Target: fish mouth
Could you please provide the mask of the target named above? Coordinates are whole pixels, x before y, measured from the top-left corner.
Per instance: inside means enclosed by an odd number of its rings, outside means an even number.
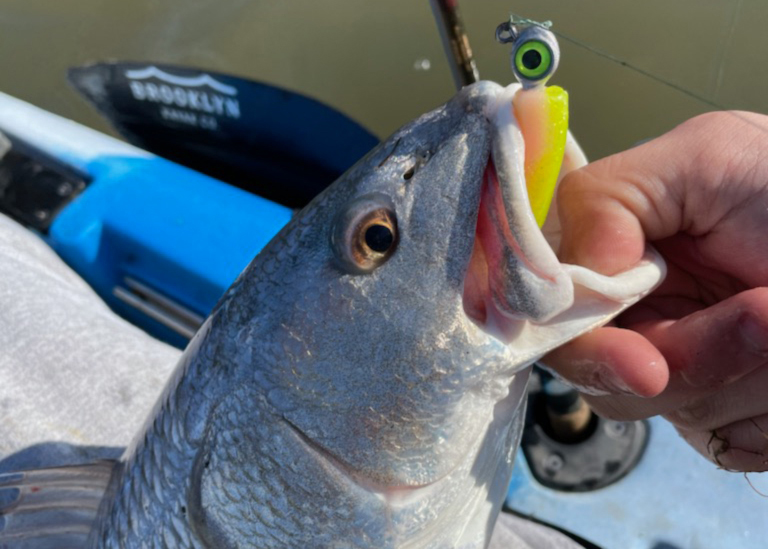
[[[580,266],[560,263],[553,245],[542,231],[547,210],[551,207],[556,184],[567,169],[575,169],[586,163],[580,150],[567,136],[567,94],[557,86],[524,91],[518,83],[497,90],[485,104],[484,113],[491,130],[491,151],[482,180],[475,239],[465,275],[462,299],[465,314],[485,332],[506,344],[513,343],[517,354],[533,360],[570,339],[601,325],[652,291],[666,275],[666,264],[652,247],[647,247],[644,256],[636,266],[618,275],[607,276]],[[561,116],[544,104],[559,95],[565,102],[565,115]],[[559,239],[559,222],[554,218],[547,221],[547,233],[555,240]]]
[[[541,90],[538,98],[516,84],[500,90],[497,96],[486,105],[485,114],[491,126],[492,146],[481,185],[480,202],[474,244],[465,278],[463,298],[465,314],[485,330],[505,342],[512,340],[523,322],[546,323],[572,306],[574,299],[574,284],[542,232],[532,208],[529,191],[549,194],[547,209],[563,159],[567,121],[561,137],[562,143],[552,144],[561,151],[550,157],[549,181],[535,183],[552,189],[531,188],[530,171],[531,157],[541,156],[541,149],[550,145],[537,139],[535,133],[543,131],[538,126],[548,124],[548,116],[540,114],[528,117],[527,124],[521,124],[519,107],[548,100]],[[524,98],[528,103],[520,102],[521,94],[530,94]],[[540,150],[526,150],[526,146]]]

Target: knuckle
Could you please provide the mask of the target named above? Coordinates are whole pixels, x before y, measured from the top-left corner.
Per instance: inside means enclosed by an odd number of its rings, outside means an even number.
[[[718,431],[714,431],[707,445],[707,452],[705,455],[720,468],[731,471],[765,471],[768,467],[768,454],[765,448],[753,448],[735,446],[730,439],[729,435]]]
[[[747,472],[752,471],[765,471],[768,467],[768,436],[763,428],[752,418],[712,429],[702,430],[686,430],[678,427],[678,433],[702,455],[723,470]]]
[[[713,429],[719,426],[717,420],[720,415],[719,411],[720,407],[716,404],[717,396],[711,396],[709,397],[689,402],[682,406],[664,415],[667,420],[680,429],[695,431],[703,431]]]

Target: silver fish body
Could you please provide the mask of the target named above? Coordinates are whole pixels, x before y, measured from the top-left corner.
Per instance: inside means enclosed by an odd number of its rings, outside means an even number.
[[[464,315],[462,300],[463,283],[473,246],[482,175],[488,161],[491,132],[482,110],[488,98],[481,85],[395,134],[304,210],[253,262],[234,285],[185,354],[183,372],[124,469],[122,485],[102,529],[99,547],[138,546],[165,531],[178,546],[243,547],[423,547],[482,546],[490,532],[508,477],[520,421],[512,422],[520,402],[521,386],[511,397],[508,390],[516,369],[508,347],[486,334]],[[369,273],[348,272],[330,237],[348,209],[358,207],[361,197],[397,213],[398,248],[386,262]],[[468,540],[463,534],[482,508],[480,532],[472,524]],[[490,486],[496,486],[494,501],[488,501]]]
[[[232,286],[190,345],[142,434],[137,437],[113,475],[90,538],[89,547],[154,547],[481,548],[488,542],[508,484],[521,427],[527,366],[548,350],[605,321],[653,287],[661,275],[659,265],[650,260],[639,277],[618,284],[581,269],[563,266],[557,277],[571,283],[574,268],[584,286],[557,311],[535,303],[549,299],[538,283],[523,285],[513,295],[524,297],[531,310],[547,310],[547,322],[506,314],[488,314],[488,322],[466,314],[465,279],[477,257],[475,233],[486,171],[499,128],[492,115],[506,89],[485,81],[462,90],[453,100],[395,133],[310,204],[258,256]],[[525,226],[525,246],[546,246],[543,235],[509,207],[510,227]],[[527,260],[511,264],[527,269]]]

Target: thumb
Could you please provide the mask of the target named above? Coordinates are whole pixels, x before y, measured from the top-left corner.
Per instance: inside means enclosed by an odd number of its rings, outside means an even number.
[[[612,275],[630,268],[640,260],[644,252],[646,240],[653,240],[674,234],[679,228],[681,216],[679,185],[676,178],[680,157],[672,154],[663,137],[638,147],[603,159],[567,174],[560,183],[557,199],[558,213],[562,228],[562,237],[559,254],[562,262],[581,265],[604,274]]]

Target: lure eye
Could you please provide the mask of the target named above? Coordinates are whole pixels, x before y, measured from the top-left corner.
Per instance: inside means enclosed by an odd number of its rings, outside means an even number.
[[[373,194],[353,200],[342,210],[335,220],[331,235],[331,242],[334,254],[341,265],[347,271],[358,274],[371,272],[389,259],[396,249],[398,241],[397,221],[392,204],[385,195]]]
[[[515,52],[515,57],[514,61],[517,72],[525,78],[532,80],[538,80],[543,76],[547,75],[552,64],[552,54],[547,45],[542,42],[531,40],[521,45]]]
[[[535,26],[525,29],[514,41],[515,46],[512,52],[512,67],[516,77],[526,89],[538,86],[542,86],[555,71],[559,61],[559,50],[556,39],[551,32],[541,27]]]

